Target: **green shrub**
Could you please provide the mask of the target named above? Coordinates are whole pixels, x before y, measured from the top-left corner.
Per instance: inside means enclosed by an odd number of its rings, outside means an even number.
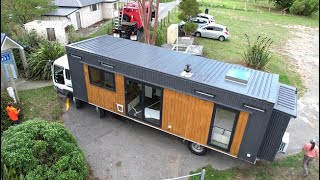
[[[14,168],[12,168],[8,169],[6,165],[1,161],[1,180],[24,180],[27,178],[22,174],[20,174],[16,172]]]
[[[27,51],[31,53],[36,51],[39,47],[40,49],[40,45],[45,39],[42,37],[38,36],[35,30],[33,30],[29,32],[23,31],[21,33],[17,38],[17,41],[26,46],[27,46]]]
[[[71,134],[65,127],[63,124],[57,123],[52,123],[42,120],[30,120],[18,126],[11,127],[3,133],[1,140],[1,161],[9,168],[7,169],[13,168],[20,174],[24,174],[29,179],[80,179],[78,180],[86,179],[88,175],[88,170],[83,153],[78,147],[76,141]]]
[[[317,12],[319,9],[318,10],[319,4],[319,0],[294,0],[292,6],[290,8],[290,12],[297,15],[310,16]]]
[[[37,49],[35,53],[30,54],[28,61],[29,66],[30,70],[30,78],[34,80],[47,80],[51,79],[51,65],[50,61],[52,61],[64,55],[65,54],[65,50],[63,46],[59,43],[58,42],[50,41],[44,40],[46,41],[41,42],[40,45],[39,49]]]
[[[77,36],[75,29],[73,25],[68,25],[66,28],[68,40],[68,43],[71,43],[76,42]]]
[[[189,34],[193,33],[197,30],[198,26],[197,24],[190,21],[188,22],[183,26],[183,31],[188,34]]]
[[[8,94],[6,91],[1,91],[1,112],[2,110],[1,115],[1,134],[11,126],[13,125],[13,122],[10,120],[6,111],[6,108],[8,104],[8,102],[13,101],[13,100]]]
[[[161,47],[165,42],[165,37],[163,32],[158,28],[157,31],[157,35],[155,45]]]
[[[262,69],[266,66],[269,61],[271,57],[270,56],[269,48],[273,41],[270,40],[272,39],[265,37],[266,38],[261,38],[259,35],[253,45],[252,43],[251,45],[248,35],[245,34],[248,44],[247,48],[244,54],[244,59],[247,64],[247,66],[256,69]]]
[[[197,0],[182,0],[179,4],[178,8],[180,13],[179,12],[178,18],[181,20],[187,21],[188,19],[188,17],[193,17],[197,15],[197,14],[201,12],[201,11],[199,7],[199,2],[198,4]]]

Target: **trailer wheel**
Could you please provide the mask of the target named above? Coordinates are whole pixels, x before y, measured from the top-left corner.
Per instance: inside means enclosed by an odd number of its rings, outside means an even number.
[[[82,107],[82,103],[84,103],[80,100],[75,98],[74,101],[75,104],[77,109],[78,109]]]
[[[103,108],[98,108],[99,116],[99,118],[104,118],[106,114],[106,110],[102,109]]]
[[[205,155],[207,152],[207,148],[197,143],[191,142],[189,142],[188,145],[189,150],[194,154],[201,156],[201,155]]]

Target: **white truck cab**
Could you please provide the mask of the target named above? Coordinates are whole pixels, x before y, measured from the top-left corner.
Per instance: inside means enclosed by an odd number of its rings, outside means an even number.
[[[52,75],[54,86],[57,92],[61,93],[64,95],[68,96],[72,95],[73,91],[70,73],[68,62],[67,55],[65,55],[57,59],[53,62],[52,69]]]

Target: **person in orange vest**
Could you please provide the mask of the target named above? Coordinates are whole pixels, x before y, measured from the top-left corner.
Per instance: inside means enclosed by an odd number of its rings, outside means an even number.
[[[15,125],[18,124],[20,124],[20,121],[18,116],[19,116],[20,109],[18,109],[14,107],[13,108],[13,103],[11,102],[9,102],[7,107],[6,110],[8,114],[9,118],[9,119],[13,121]]]
[[[308,168],[309,164],[312,159],[316,158],[316,160],[319,164],[319,148],[316,144],[316,139],[312,139],[311,138],[310,143],[306,143],[302,149],[302,150],[304,153],[303,166],[304,164],[304,176],[308,176]]]

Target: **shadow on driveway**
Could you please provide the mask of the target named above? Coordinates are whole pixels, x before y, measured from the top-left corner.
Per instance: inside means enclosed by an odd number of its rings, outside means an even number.
[[[238,159],[233,158],[217,152],[209,151],[207,155],[203,156],[197,156],[192,154],[188,149],[186,145],[181,139],[144,125],[137,123],[133,121],[110,113],[105,118],[100,119],[95,107],[87,104],[80,109],[76,109],[72,102],[68,111],[63,114],[63,119],[65,124],[75,137],[79,145],[84,152],[87,160],[91,166],[94,175],[100,179],[140,179],[151,179],[155,180],[175,177],[189,174],[190,170],[195,170],[209,164],[218,169],[227,169],[236,166],[249,165]]]

